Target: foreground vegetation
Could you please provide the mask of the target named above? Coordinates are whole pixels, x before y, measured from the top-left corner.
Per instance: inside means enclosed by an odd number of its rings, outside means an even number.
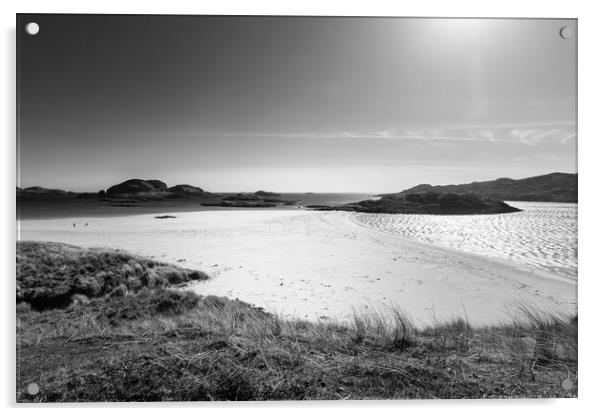
[[[144,288],[152,289],[181,284],[196,280],[205,280],[209,277],[201,272],[182,268],[116,250],[100,249],[84,249],[79,247],[56,243],[17,242],[17,280],[16,295],[17,303],[25,302],[35,309],[39,310],[64,307],[68,306],[74,302],[85,303],[91,298],[106,296],[123,296],[131,292],[136,292]]]
[[[490,328],[472,328],[465,319],[417,330],[400,311],[375,312],[358,315],[349,323],[284,320],[242,302],[167,288],[163,285],[144,285],[134,290],[99,293],[83,302],[76,296],[68,306],[39,308],[21,298],[17,306],[17,401],[253,400],[536,397],[573,397],[577,395],[577,318],[562,320],[524,311],[514,323]],[[77,248],[55,244],[22,243],[17,246],[17,282],[22,285],[25,270],[30,281],[33,266],[43,274],[36,281],[41,291],[50,292],[63,265],[53,257],[63,249],[73,255]],[[93,265],[93,257],[103,258],[102,267],[120,277],[123,263],[105,260],[123,252],[79,249]],[[71,267],[74,279],[88,275],[88,270]],[[36,383],[41,390],[33,396],[26,391],[29,383]],[[126,263],[133,267],[146,259],[130,256]],[[561,382],[568,379],[573,383],[572,388],[563,388]]]

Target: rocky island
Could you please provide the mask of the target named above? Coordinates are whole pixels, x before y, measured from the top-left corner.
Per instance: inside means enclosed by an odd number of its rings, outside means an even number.
[[[223,196],[220,200],[200,203],[204,206],[232,207],[241,208],[271,208],[285,205],[286,206],[295,205],[298,201],[281,199],[281,195],[277,193],[262,191],[258,191],[254,193],[240,193],[227,195]]]
[[[398,214],[417,214],[450,215],[489,214],[511,213],[521,211],[520,209],[510,206],[504,202],[480,197],[474,194],[459,194],[427,192],[428,193],[382,195],[379,200],[367,200],[336,206],[329,206],[311,205],[307,208],[326,211],[349,211],[371,213]]]
[[[111,186],[106,191],[100,191],[98,196],[113,199],[135,199],[140,200],[149,199],[180,198],[201,197],[211,194],[198,187],[182,184],[169,187],[163,182],[159,180],[130,179],[117,185]]]

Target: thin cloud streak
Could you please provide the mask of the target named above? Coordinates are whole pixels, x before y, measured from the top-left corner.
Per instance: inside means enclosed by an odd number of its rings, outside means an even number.
[[[576,140],[576,133],[560,128],[532,128],[528,129],[520,128],[508,129],[504,128],[495,127],[477,130],[467,129],[461,134],[448,134],[453,132],[438,130],[406,130],[401,132],[393,130],[385,130],[373,132],[361,132],[349,131],[320,133],[316,132],[298,133],[224,133],[218,135],[221,137],[252,137],[294,139],[371,139],[423,141],[489,142],[494,143],[512,143],[532,146],[545,143],[558,143],[565,144]]]

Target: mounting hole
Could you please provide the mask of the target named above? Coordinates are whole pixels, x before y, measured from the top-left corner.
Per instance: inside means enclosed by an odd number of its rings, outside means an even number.
[[[570,39],[573,35],[573,30],[571,27],[565,26],[560,29],[559,33],[562,39]]]
[[[565,378],[561,383],[562,388],[567,391],[569,391],[573,389],[573,383],[569,378]]]
[[[30,395],[34,396],[38,394],[40,390],[39,386],[38,384],[34,382],[35,383],[30,383],[27,387],[27,393]]]
[[[27,23],[25,27],[25,31],[30,35],[36,35],[39,31],[40,29],[38,24],[34,22],[29,22],[31,23]]]

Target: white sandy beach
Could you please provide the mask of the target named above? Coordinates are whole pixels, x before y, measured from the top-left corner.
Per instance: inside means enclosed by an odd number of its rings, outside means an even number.
[[[213,279],[193,286],[200,293],[238,298],[284,316],[311,319],[349,319],[354,311],[384,309],[393,305],[406,311],[419,326],[466,315],[473,325],[492,324],[510,319],[520,305],[563,314],[576,314],[576,283],[541,270],[511,262],[461,252],[378,231],[358,224],[352,217],[356,213],[262,210],[173,212],[177,218],[160,220],[151,215],[105,218],[74,218],[21,221],[19,239],[24,240],[56,241],[89,247],[106,247],[117,248],[208,273]]]

